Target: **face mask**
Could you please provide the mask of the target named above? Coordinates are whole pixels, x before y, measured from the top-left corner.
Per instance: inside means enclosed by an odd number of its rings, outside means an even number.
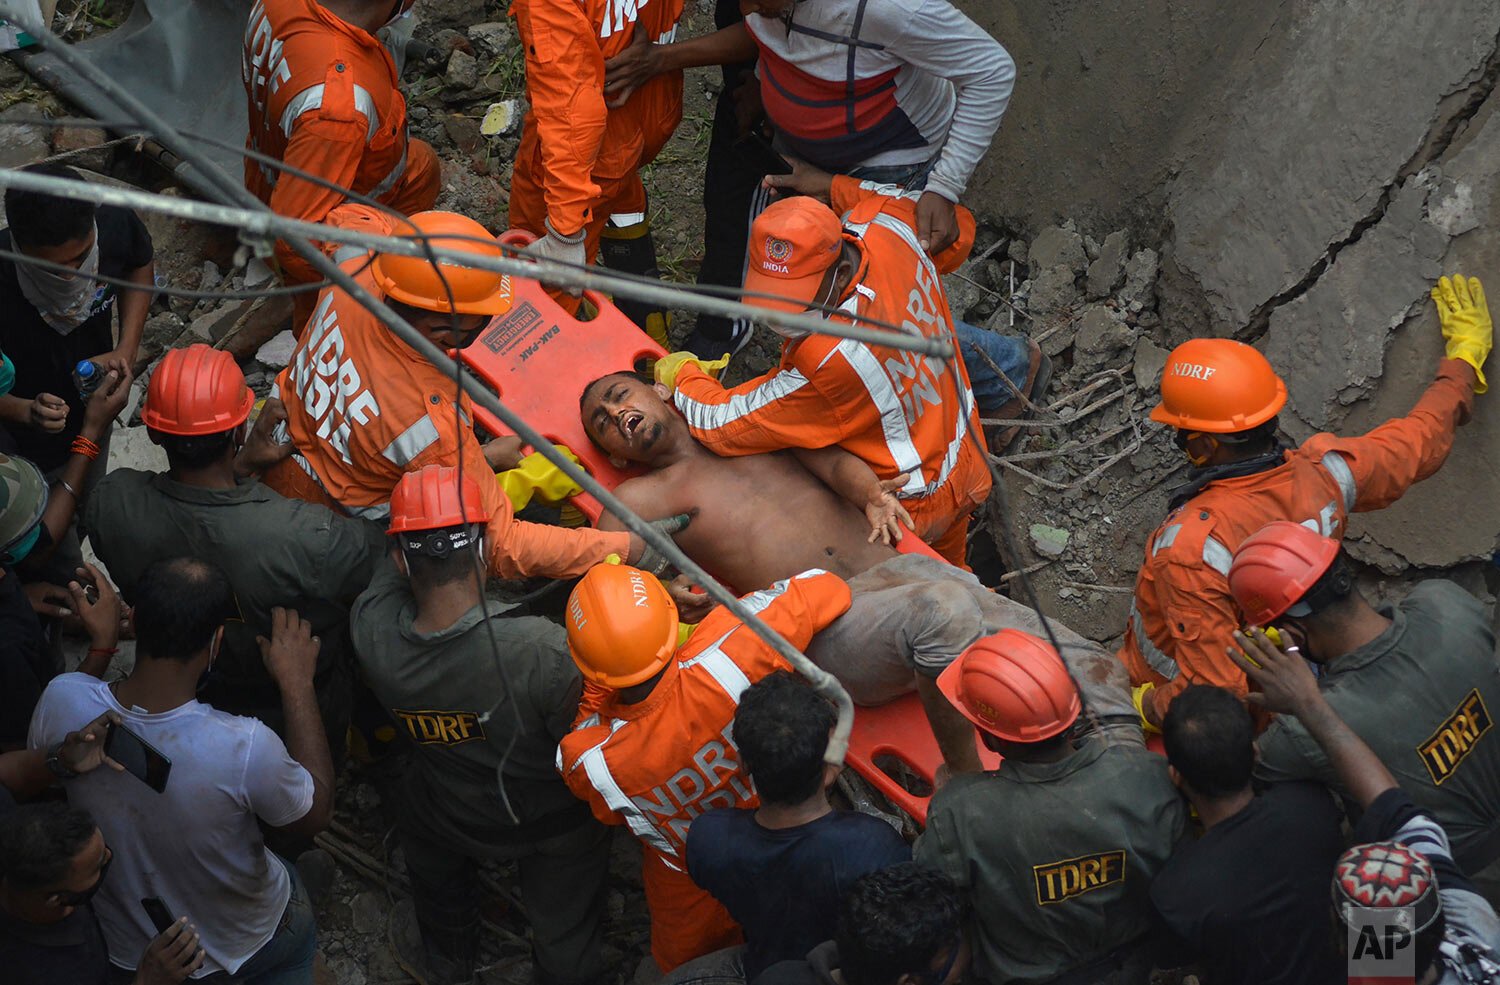
[[[19,541],[5,552],[0,558],[4,563],[12,565],[19,563],[27,557],[38,541],[42,525],[38,523]]]
[[[213,669],[218,651],[217,646],[210,654],[208,665],[201,674],[195,686],[195,694],[201,694],[209,684],[215,682],[218,678]]]
[[[92,249],[74,274],[60,274],[25,263],[16,264],[17,279],[23,295],[50,327],[60,335],[67,336],[92,313],[100,285],[94,278],[99,269],[99,245],[96,231]]]
[[[8,394],[13,388],[15,377],[15,366],[8,356],[0,354],[0,397]]]

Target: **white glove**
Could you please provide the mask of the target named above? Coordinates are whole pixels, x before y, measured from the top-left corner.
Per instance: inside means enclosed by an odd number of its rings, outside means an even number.
[[[575,265],[581,267],[587,264],[586,249],[586,232],[582,228],[571,236],[565,236],[556,232],[549,219],[545,221],[546,235],[532,244],[531,249],[534,254],[545,258]],[[567,292],[576,297],[581,296],[581,289],[571,288]]]

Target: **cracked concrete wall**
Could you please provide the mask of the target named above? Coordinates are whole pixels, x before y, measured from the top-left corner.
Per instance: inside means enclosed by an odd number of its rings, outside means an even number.
[[[1164,240],[1160,308],[1166,342],[1198,335],[1236,336],[1261,345],[1289,383],[1285,430],[1298,440],[1320,429],[1356,435],[1409,410],[1429,381],[1443,344],[1427,292],[1441,272],[1457,270],[1489,277],[1500,308],[1500,5],[1491,0],[1309,0],[1268,4],[1065,1],[1041,6],[963,1],[971,15],[1009,47],[1019,66],[1012,109],[969,194],[977,210],[1036,229],[1069,215],[1098,235],[1127,223],[1145,240]],[[1351,550],[1381,567],[1445,566],[1494,554],[1500,534],[1500,413],[1498,392],[1478,399],[1476,420],[1460,432],[1448,466],[1389,510],[1357,517],[1351,524]]]

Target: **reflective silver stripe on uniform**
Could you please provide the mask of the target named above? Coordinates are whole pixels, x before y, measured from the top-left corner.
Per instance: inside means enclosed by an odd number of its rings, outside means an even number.
[[[300,116],[310,111],[321,108],[326,86],[320,83],[299,92],[288,101],[280,120],[280,127],[285,137],[289,140],[296,121]],[[354,84],[353,91],[355,110],[367,118],[367,143],[374,137],[379,127],[379,117],[372,95],[361,86]]]
[[[369,250],[362,247],[350,245],[342,245],[332,253],[332,260],[337,264],[341,264],[357,258],[363,258],[369,254]]]
[[[1172,546],[1181,529],[1182,524],[1173,524],[1164,529],[1153,544],[1152,555],[1154,556],[1161,551]]]
[[[389,502],[361,507],[354,507],[340,503],[341,507],[350,515],[357,518],[373,520],[384,520],[389,518]],[[300,453],[294,451],[289,458],[314,480],[330,499],[337,500],[327,489],[322,479],[306,458]],[[285,435],[284,422],[277,425],[273,432],[274,439],[278,429]]]
[[[633,212],[629,213],[610,214],[607,221],[610,226],[623,229],[645,222],[647,217],[645,212]]]
[[[901,402],[892,382],[880,365],[874,353],[864,344],[845,338],[836,348],[859,378],[880,414],[883,437],[896,474],[909,473],[909,479],[897,495],[905,497],[924,496],[927,484],[923,481],[921,457],[912,439]]]
[[[351,507],[345,506],[344,509],[352,516],[359,518],[373,520],[383,520],[389,518],[390,510],[389,502],[363,507]]]
[[[712,676],[715,681],[734,703],[738,704],[740,696],[751,683],[743,670],[736,665],[721,648],[723,643],[740,628],[736,627],[723,635],[706,649],[680,665],[681,671],[700,666]]]
[[[399,159],[392,169],[376,186],[366,193],[368,197],[378,199],[390,191],[402,176],[407,162],[407,155],[408,145],[404,145]]]
[[[1134,600],[1132,600],[1130,619],[1130,627],[1139,650],[1149,666],[1158,673],[1169,680],[1175,679],[1179,674],[1179,668],[1176,662],[1163,651],[1156,647],[1145,630],[1144,623]]]
[[[1227,578],[1233,561],[1233,554],[1226,546],[1211,537],[1206,537],[1202,552],[1202,558],[1204,562]]]
[[[394,439],[380,454],[397,467],[404,467],[433,444],[439,440],[439,431],[429,415],[425,415]]]
[[[807,378],[799,371],[794,369],[778,373],[765,383],[748,392],[734,395],[722,403],[704,403],[689,397],[680,390],[674,390],[673,401],[693,429],[711,430],[725,426],[795,392],[808,384]]]
[[[671,842],[658,826],[624,793],[610,772],[604,751],[609,736],[581,754],[574,768],[583,765],[591,784],[602,797],[609,808],[619,814],[637,837],[664,855],[675,855],[676,851]],[[610,737],[628,722],[613,718],[610,723]]]
[[[571,731],[579,731],[599,725],[601,721],[600,715],[595,712],[573,727]],[[562,744],[558,743],[555,753],[555,767],[559,773],[563,772],[564,766]]]
[[[1330,474],[1338,486],[1342,495],[1345,512],[1353,512],[1358,492],[1356,482],[1351,469],[1343,455],[1336,451],[1328,451],[1319,462]]]

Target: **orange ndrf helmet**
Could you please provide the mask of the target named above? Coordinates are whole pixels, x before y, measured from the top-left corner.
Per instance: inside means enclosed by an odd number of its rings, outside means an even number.
[[[1231,592],[1250,626],[1263,627],[1284,615],[1299,617],[1311,614],[1314,609],[1303,598],[1332,566],[1339,552],[1339,542],[1300,524],[1289,521],[1275,521],[1263,527],[1244,541],[1234,555],[1228,576]]]
[[[1150,413],[1151,419],[1184,430],[1226,435],[1249,430],[1275,417],[1286,402],[1286,387],[1262,354],[1250,345],[1228,339],[1206,338],[1187,341],[1170,352],[1161,381],[1161,401]]]
[[[980,728],[1000,738],[1017,742],[1040,742],[1068,730],[1081,712],[1080,695],[1057,651],[1045,641],[1019,630],[1005,629],[975,642],[941,673],[937,680],[939,689],[959,712]]]
[[[381,291],[389,298],[427,311],[498,315],[509,311],[512,299],[512,285],[508,275],[442,261],[435,265],[425,257],[381,253],[372,261],[372,274]],[[499,242],[477,221],[452,212],[430,211],[410,216],[396,232],[399,236],[424,239],[431,246],[470,253],[476,256],[498,258],[503,255]]]
[[[624,688],[646,681],[663,668],[676,652],[678,637],[678,608],[656,577],[633,566],[603,563],[592,567],[575,586],[567,605],[565,624],[570,654],[585,678],[607,688]]]
[[[475,525],[487,524],[490,516],[482,500],[479,486],[474,478],[455,467],[428,465],[418,471],[405,473],[391,494],[389,534],[397,535],[403,549],[443,558],[452,552],[468,547],[480,534]]]
[[[141,417],[147,428],[170,435],[195,436],[217,434],[234,429],[247,420],[254,403],[254,393],[246,386],[243,373],[230,353],[200,343],[170,351],[164,356],[151,377]]]

